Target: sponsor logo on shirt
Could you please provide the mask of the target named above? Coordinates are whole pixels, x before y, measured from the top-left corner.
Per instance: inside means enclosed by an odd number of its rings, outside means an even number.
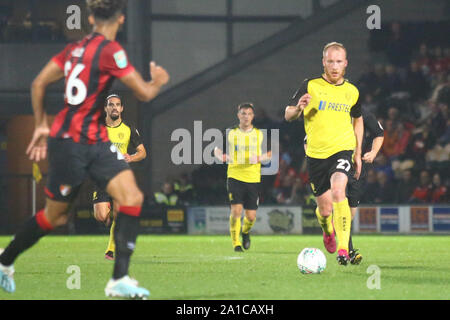
[[[119,50],[121,51],[116,52],[113,56],[115,60],[117,67],[121,69],[125,68],[128,64],[127,58],[125,53],[124,50]]]

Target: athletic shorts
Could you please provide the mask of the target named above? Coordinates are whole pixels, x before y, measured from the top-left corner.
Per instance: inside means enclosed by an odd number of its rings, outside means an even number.
[[[112,202],[112,198],[111,197],[107,192],[103,190],[98,189],[93,192],[93,201],[94,205],[96,203],[106,202],[110,203]]]
[[[105,190],[108,183],[115,176],[122,171],[130,168],[116,148],[111,142],[99,142],[95,144],[84,144],[76,143],[70,139],[48,138],[48,145],[49,170],[48,174],[47,185],[45,189],[47,196],[51,199],[64,202],[71,202],[77,195],[81,185],[88,176],[95,182],[99,189]]]
[[[237,180],[232,178],[227,178],[227,188],[230,204],[242,204],[245,210],[255,210],[258,208],[259,200],[259,189],[260,183],[248,183]]]
[[[309,179],[313,192],[316,197],[321,195],[331,188],[330,180],[333,173],[337,172],[341,172],[349,176],[352,170],[353,163],[352,161],[353,151],[341,151],[325,159],[320,159],[307,157],[307,168]]]
[[[359,206],[360,200],[362,196],[365,189],[367,172],[366,167],[367,165],[363,163],[362,166],[362,170],[360,176],[358,180],[354,177],[355,171],[356,170],[352,169],[348,179],[347,188],[346,192],[350,208],[355,208]]]

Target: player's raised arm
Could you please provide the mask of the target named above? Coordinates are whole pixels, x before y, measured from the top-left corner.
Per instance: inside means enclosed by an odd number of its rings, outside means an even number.
[[[376,157],[382,146],[384,141],[384,129],[372,113],[368,115],[364,116],[364,124],[367,129],[372,133],[374,137],[372,142],[372,146],[370,151],[365,153],[362,158],[363,162],[372,163]]]
[[[296,106],[287,106],[285,110],[285,117],[286,121],[290,121],[298,119],[303,111],[305,107],[307,107],[311,99],[311,95],[307,93],[306,92],[299,100]]]
[[[49,85],[63,78],[64,74],[60,66],[52,60],[50,60],[33,81],[31,87],[31,98],[35,122],[35,127],[32,139],[26,150],[26,154],[29,156],[30,160],[39,161],[46,158],[47,152],[47,138],[50,132],[44,107],[44,100],[46,89]]]
[[[156,97],[160,90],[162,86],[166,84],[170,79],[169,75],[166,70],[162,67],[157,65],[152,61],[150,64],[150,72],[152,79],[151,81],[145,81],[139,73],[135,70],[124,76],[120,78],[123,83],[132,90],[135,95],[139,100],[147,102],[151,100]]]

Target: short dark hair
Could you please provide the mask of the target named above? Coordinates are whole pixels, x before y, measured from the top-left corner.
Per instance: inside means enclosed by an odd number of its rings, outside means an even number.
[[[107,106],[109,99],[114,98],[118,98],[120,101],[122,106],[123,102],[122,104],[122,99],[119,95],[114,93],[115,94],[112,94],[108,95],[106,99],[105,100],[105,106]]]
[[[246,103],[242,103],[238,105],[238,111],[240,111],[242,109],[252,109],[254,113],[255,111],[255,109],[253,104],[249,102],[244,102]]]
[[[123,9],[127,6],[127,0],[86,0],[86,2],[89,14],[93,15],[95,19],[102,20],[109,20],[117,17],[123,13]]]

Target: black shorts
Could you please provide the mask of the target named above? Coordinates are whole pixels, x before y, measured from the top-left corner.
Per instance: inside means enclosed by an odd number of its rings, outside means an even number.
[[[350,208],[355,208],[359,206],[360,200],[362,196],[365,189],[366,183],[366,179],[367,173],[366,164],[362,163],[362,170],[360,176],[358,180],[354,177],[355,171],[356,170],[352,169],[348,179],[347,188],[346,192]]]
[[[248,183],[237,180],[232,178],[227,178],[227,189],[229,200],[231,204],[243,204],[244,209],[249,210],[255,210],[258,208],[259,200],[259,189],[260,183]]]
[[[107,192],[103,190],[98,189],[93,192],[93,204],[105,202],[111,203],[112,202],[112,198],[111,197]]]
[[[352,170],[353,164],[352,155],[353,157],[353,151],[341,151],[325,159],[320,159],[307,157],[307,168],[309,179],[313,192],[316,197],[321,195],[331,188],[330,180],[333,173],[338,172],[342,172],[349,176]]]
[[[84,144],[76,143],[70,139],[64,139],[48,138],[49,169],[46,190],[45,190],[48,197],[54,200],[66,202],[71,202],[76,196],[83,181],[89,176],[91,177],[99,188],[105,190],[109,181],[120,172],[130,168],[116,148],[111,142],[99,142],[95,144]]]

